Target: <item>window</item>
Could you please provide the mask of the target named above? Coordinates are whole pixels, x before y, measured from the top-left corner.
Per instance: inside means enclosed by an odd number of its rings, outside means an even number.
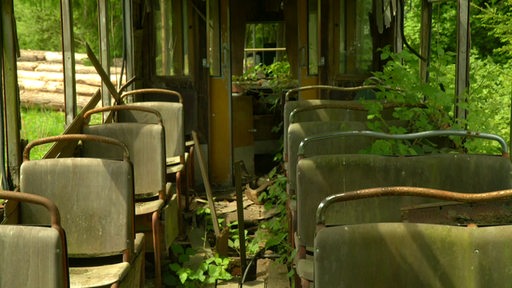
[[[156,73],[160,76],[178,76],[189,75],[188,46],[188,34],[187,1],[177,0],[159,0],[155,2],[155,12],[156,46]]]
[[[319,42],[318,35],[320,35],[319,30],[319,0],[309,0],[308,3],[308,65],[308,72],[310,75],[314,75],[318,74]]]
[[[370,29],[370,16],[372,12],[372,0],[354,1],[346,0],[340,2],[339,13],[339,67],[338,72],[342,74],[364,74],[372,71],[373,53],[372,37]]]
[[[259,64],[262,64],[268,66],[275,62],[284,60],[286,55],[285,40],[285,31],[283,23],[279,22],[272,22],[268,23],[251,23],[246,25],[244,56],[244,72],[253,67]]]

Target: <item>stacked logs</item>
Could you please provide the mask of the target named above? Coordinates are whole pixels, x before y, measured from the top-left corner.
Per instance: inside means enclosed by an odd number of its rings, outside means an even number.
[[[42,107],[46,109],[59,110],[64,110],[64,81],[62,59],[62,54],[59,52],[54,52],[27,50],[22,50],[17,62],[18,74],[18,81],[20,92],[20,104],[24,107]],[[101,79],[92,65],[85,65],[88,61],[86,54],[75,54],[76,85],[77,105],[80,108],[85,106],[91,97],[101,86]],[[111,80],[116,86],[116,72],[120,71],[120,67],[113,67],[111,71]]]

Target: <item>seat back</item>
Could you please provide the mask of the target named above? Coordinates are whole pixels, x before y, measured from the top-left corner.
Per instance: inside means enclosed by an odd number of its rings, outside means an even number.
[[[288,160],[285,164],[288,182],[288,193],[294,196],[296,187],[296,167],[298,160],[298,150],[301,142],[308,137],[318,134],[343,131],[362,130],[366,130],[366,123],[358,121],[313,121],[309,122],[305,122],[291,123],[288,129],[288,156]],[[356,154],[371,144],[372,139],[364,137],[354,137],[353,142],[349,139],[342,139],[342,142],[335,139],[329,143],[324,143],[316,146],[318,154],[339,154],[343,153],[352,154]]]
[[[45,198],[26,193],[3,191],[0,194],[0,199],[6,199],[9,201],[21,201],[29,206],[36,206],[32,204],[37,204],[44,207],[46,214],[50,214],[51,221],[44,224],[51,224],[51,226],[0,225],[0,287],[4,288],[11,287],[68,287],[69,279],[67,263],[67,252],[65,235],[64,231],[60,225],[60,215],[58,210],[54,203]]]
[[[507,225],[479,227],[471,227],[418,223],[368,223],[336,226],[320,227],[315,238],[315,287],[507,287],[512,280],[512,271],[508,268],[512,263],[512,251],[509,244],[512,239],[512,226],[509,219]],[[444,197],[455,194],[447,198],[471,201],[470,207],[476,207],[476,201],[511,198],[512,190],[480,194],[478,199],[467,194],[439,191],[434,193]],[[324,206],[319,209],[319,215],[323,215],[340,203],[335,203],[337,196],[356,199],[371,191],[360,191],[336,195],[323,202]],[[373,189],[379,197],[387,198],[393,187],[385,189]],[[510,206],[510,200],[502,200],[495,205]],[[408,187],[400,187],[402,193],[408,191]],[[485,217],[489,218],[491,210],[488,210]],[[424,196],[430,194],[421,192]],[[426,192],[430,189],[421,189]]]
[[[86,134],[103,136],[115,139],[125,144],[128,148],[130,154],[134,172],[135,198],[141,199],[159,196],[163,199],[165,188],[165,136],[163,126],[159,123],[155,124],[135,123],[121,123],[115,122],[83,127],[83,133]],[[87,142],[83,144],[83,157],[90,157],[112,159],[119,157],[119,150],[101,143],[95,142]],[[155,110],[142,107],[134,107],[130,105],[121,105],[116,106],[97,108],[89,111],[83,116],[87,118],[94,113],[135,109],[140,112],[147,111],[146,113],[161,119],[159,113]]]
[[[133,253],[134,227],[133,173],[126,146],[109,138],[70,134],[41,139],[36,142],[30,142],[25,151],[25,156],[30,154],[31,147],[41,144],[72,139],[77,140],[88,141],[95,139],[120,146],[124,158],[119,160],[92,158],[62,158],[35,160],[31,160],[26,156],[21,168],[20,189],[28,193],[39,195],[50,199],[59,207],[62,217],[62,224],[66,229],[68,245],[68,253],[70,257],[83,258],[123,255],[126,262]],[[22,206],[20,218],[21,223],[34,224],[43,224],[48,222],[48,217],[37,207]]]
[[[368,110],[361,102],[357,101],[325,100],[315,100],[310,100],[290,101],[285,103],[284,110],[284,134],[283,143],[284,151],[283,155],[286,162],[290,155],[288,140],[289,126],[295,123],[309,122],[328,121],[355,123],[361,123],[356,128],[363,126],[366,127],[366,123],[372,120],[368,120]],[[383,118],[392,121],[394,108],[393,106],[385,106],[382,115]],[[403,125],[403,123],[398,122],[391,125]],[[352,124],[348,124],[350,127]]]
[[[322,112],[322,109],[314,109],[309,112],[304,111],[302,112],[296,112],[298,117],[294,119],[293,123],[311,121],[336,121],[332,119],[327,116],[334,116],[330,114],[341,114],[335,117],[340,121],[366,121],[366,113],[362,119],[360,113],[351,117],[349,110],[350,105],[356,106],[362,108],[361,104],[356,101],[323,100],[317,99],[313,100],[308,100],[288,101],[284,104],[283,115],[283,131],[284,133],[283,138],[284,156],[286,161],[288,155],[287,148],[288,129],[291,123],[290,116],[295,109],[301,109],[305,107],[318,106],[324,107],[331,105],[335,105],[340,107],[340,109],[326,109],[335,113],[328,113]],[[347,114],[339,111],[346,111],[350,115],[342,116]],[[341,108],[345,104],[345,109]]]
[[[135,99],[138,101],[127,105],[136,105],[150,108],[159,112],[161,116],[161,121],[165,131],[166,158],[181,157],[185,154],[185,133],[184,114],[183,97],[179,92],[165,89],[137,89],[123,93],[122,98],[131,97],[139,98],[142,97],[145,99]],[[160,121],[154,114],[150,114],[135,110],[124,110],[118,112],[118,122],[157,123]]]
[[[146,107],[157,110],[161,114],[163,125],[165,132],[165,142],[166,158],[181,157],[185,154],[185,143],[183,106],[181,103],[167,102],[137,102],[126,105],[133,105]],[[152,114],[134,110],[129,110],[125,111],[121,111],[118,115],[118,122],[124,122],[153,123],[158,123],[157,117]]]
[[[348,191],[366,188],[394,186],[407,186],[443,189],[459,192],[478,193],[510,188],[512,184],[512,166],[508,158],[494,155],[438,154],[402,157],[357,154],[308,156],[304,154],[304,158],[299,161],[297,167],[297,227],[300,245],[312,248],[315,228],[314,218],[318,204],[327,196]],[[344,208],[343,213],[337,213],[336,208],[331,211],[334,223],[356,223],[388,221],[400,221],[400,215],[395,208],[424,202],[424,199],[402,197],[398,200],[390,198],[384,199],[367,199],[358,201],[357,205],[349,208]]]

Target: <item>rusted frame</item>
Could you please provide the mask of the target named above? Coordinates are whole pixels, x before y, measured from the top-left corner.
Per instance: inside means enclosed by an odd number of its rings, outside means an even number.
[[[398,186],[393,187],[382,187],[357,190],[349,192],[332,195],[325,198],[319,205],[317,209],[316,216],[317,232],[321,229],[325,227],[326,221],[326,212],[329,207],[336,203],[341,202],[363,199],[378,197],[399,196],[408,196],[432,198],[449,201],[453,201],[471,203],[512,199],[512,189],[481,193],[462,193],[436,189],[416,187]]]
[[[508,158],[509,156],[508,145],[504,139],[496,135],[487,133],[473,132],[465,130],[435,130],[429,131],[405,134],[393,134],[371,131],[354,131],[340,132],[320,134],[306,138],[299,144],[298,157],[305,157],[305,146],[312,142],[335,137],[357,136],[372,137],[384,139],[407,140],[432,137],[445,136],[471,137],[476,138],[480,138],[495,141],[499,143],[501,148],[502,157]]]
[[[63,135],[53,136],[39,139],[32,141],[28,143],[24,150],[23,155],[24,161],[30,161],[30,151],[33,147],[49,143],[56,142],[67,142],[71,141],[75,142],[82,141],[92,141],[114,145],[119,146],[123,151],[123,161],[130,161],[128,147],[123,143],[115,139],[107,137],[94,135],[80,134],[65,134]]]
[[[335,91],[350,92],[354,92],[366,90],[371,89],[378,89],[378,87],[374,85],[369,85],[353,87],[343,87],[327,85],[310,85],[308,86],[304,86],[288,90],[285,95],[285,102],[290,101],[291,96],[292,94],[301,92],[309,90],[330,90]],[[300,97],[298,97],[298,100],[300,100]]]
[[[59,233],[60,237],[60,241],[62,250],[61,252],[62,262],[64,264],[62,268],[62,275],[64,275],[64,287],[68,287],[69,285],[68,259],[67,256],[67,245],[65,232],[61,224],[60,213],[57,206],[50,200],[44,197],[38,195],[27,193],[8,191],[0,191],[0,199],[5,199],[9,201],[15,201],[15,207],[20,202],[24,202],[38,205],[43,206],[47,209],[50,215],[50,221],[51,229],[55,229]]]

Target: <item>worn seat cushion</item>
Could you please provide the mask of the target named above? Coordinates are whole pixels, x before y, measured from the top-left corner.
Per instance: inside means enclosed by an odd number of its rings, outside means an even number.
[[[157,124],[127,123],[112,123],[107,124],[84,127],[84,133],[109,137],[116,139],[126,144],[130,153],[130,158],[133,164],[134,174],[135,195],[136,199],[141,199],[156,196],[165,188],[165,156],[164,135],[162,126]],[[120,149],[100,143],[90,142],[84,143],[83,155],[87,157],[92,157],[112,159],[119,159]]]
[[[72,257],[93,256],[105,256],[118,254],[127,249],[126,239],[134,238],[131,228],[133,224],[133,177],[131,164],[127,161],[90,158],[59,158],[27,161],[23,163],[20,169],[20,189],[25,192],[43,196],[53,201],[61,211],[61,223],[66,231],[68,248],[68,255]],[[38,207],[21,203],[20,222],[26,224],[37,224],[42,225],[49,222],[49,217],[42,207]],[[98,241],[98,235],[110,239],[109,241]],[[66,179],[66,181],[58,181],[58,179]]]
[[[398,157],[359,154],[357,155],[330,155],[316,156],[300,160],[297,166],[297,226],[300,244],[307,247],[312,247],[315,229],[315,217],[318,204],[326,197],[333,194],[368,188],[394,186],[408,186],[441,189],[458,192],[475,193],[508,189],[512,187],[511,164],[508,158],[486,155],[448,154],[435,154],[422,156]],[[369,222],[400,221],[400,207],[429,202],[426,198],[408,197],[386,197],[359,200],[340,204],[329,210],[326,216],[329,224],[351,224]]]
[[[44,227],[13,225],[0,225],[0,287],[64,287],[65,279],[67,276],[64,271],[66,265],[63,260],[63,255],[64,251],[59,233],[55,228]]]
[[[324,133],[345,131],[362,130],[366,129],[366,122],[352,121],[314,121],[310,122],[302,122],[289,124],[288,133],[288,160],[286,165],[289,187],[290,194],[294,194],[296,183],[296,176],[295,174],[298,158],[297,154],[300,143],[307,137]],[[319,154],[339,154],[343,153],[350,154],[354,154],[360,152],[363,148],[367,148],[371,144],[371,139],[366,137],[354,137],[356,136],[343,139],[335,139],[329,143],[321,143],[324,145],[318,145],[315,151],[309,151],[312,155],[316,152]]]
[[[320,230],[315,240],[315,287],[508,287],[512,280],[512,250],[510,246],[512,239],[512,226],[498,226],[474,228],[427,224],[405,223],[372,223],[331,227]]]
[[[149,101],[145,102],[138,102],[127,104],[128,105],[133,105],[146,107],[154,109],[158,111],[162,117],[162,122],[165,132],[165,143],[166,157],[169,158],[184,155],[185,151],[184,113],[182,103],[175,102],[153,101]],[[150,113],[140,111],[122,110],[124,111],[119,111],[118,118],[120,122],[156,123],[158,123],[155,115]]]

